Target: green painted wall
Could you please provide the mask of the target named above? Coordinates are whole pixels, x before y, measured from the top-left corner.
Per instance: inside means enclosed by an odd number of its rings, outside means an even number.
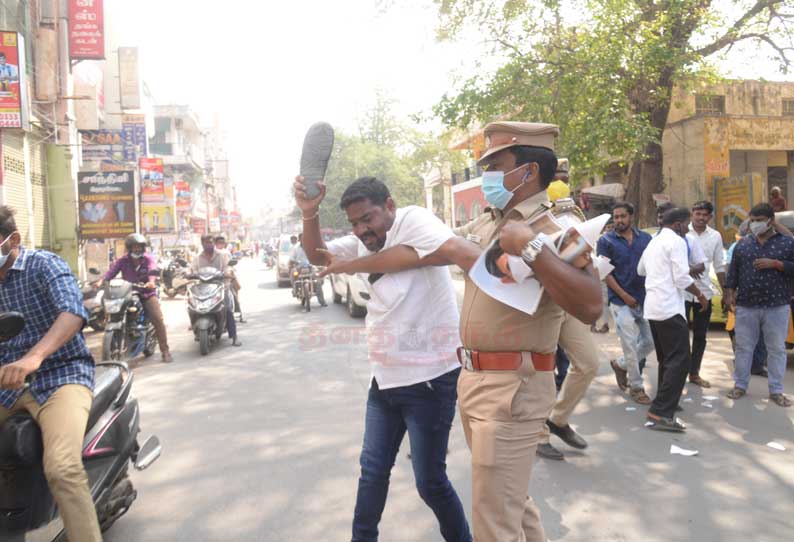
[[[72,156],[69,148],[48,144],[46,148],[47,156],[47,176],[49,191],[50,216],[52,229],[52,250],[66,261],[71,267],[73,272],[77,273],[79,268],[78,264],[80,251],[77,236],[77,209],[76,186],[72,171]]]

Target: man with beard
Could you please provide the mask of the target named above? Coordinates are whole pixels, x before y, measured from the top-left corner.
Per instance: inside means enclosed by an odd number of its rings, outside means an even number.
[[[320,233],[319,206],[325,195],[325,185],[320,183],[320,195],[313,199],[307,199],[302,176],[295,181],[295,200],[303,215],[303,248],[312,264],[328,266],[325,273],[363,273],[370,298],[367,305],[368,357],[372,368],[366,411],[363,445],[360,457],[361,470],[352,528],[352,542],[375,542],[378,538],[378,527],[386,501],[391,470],[406,432],[411,443],[411,457],[418,493],[437,517],[442,537],[449,542],[468,542],[472,540],[462,503],[446,474],[446,452],[457,399],[456,387],[461,368],[457,358],[458,312],[455,291],[448,267],[429,266],[397,272],[388,265],[377,265],[379,253],[391,247],[401,247],[419,258],[436,255],[450,259],[468,271],[480,252],[458,237],[427,209],[415,206],[398,208],[384,183],[372,177],[363,177],[353,182],[342,195],[340,205],[353,228],[353,234],[325,243]]]
[[[629,387],[631,398],[639,404],[646,405],[652,403],[645,391],[640,364],[654,349],[653,341],[650,327],[643,315],[643,305],[645,301],[645,278],[637,274],[637,266],[652,237],[633,226],[634,208],[630,203],[620,202],[613,207],[612,214],[614,228],[599,239],[596,253],[609,259],[615,268],[605,279],[608,289],[609,306],[616,325],[616,332],[620,340],[624,357],[609,361],[615,374],[619,388],[624,391]]]

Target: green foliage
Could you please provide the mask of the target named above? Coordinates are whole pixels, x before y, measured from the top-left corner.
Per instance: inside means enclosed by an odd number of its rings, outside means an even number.
[[[464,80],[454,92],[444,95],[433,111],[449,126],[466,128],[498,118],[550,122],[560,125],[559,155],[568,156],[573,167],[580,173],[601,172],[611,161],[628,162],[649,158],[649,150],[659,145],[670,106],[673,85],[680,81],[695,81],[703,75],[714,76],[708,58],[740,41],[753,40],[767,45],[785,67],[789,65],[791,38],[785,23],[793,16],[791,0],[741,0],[733,3],[732,20],[709,0],[547,0],[540,2],[516,0],[436,0],[441,20],[439,34],[441,38],[486,36],[491,56],[504,59],[498,70]]]

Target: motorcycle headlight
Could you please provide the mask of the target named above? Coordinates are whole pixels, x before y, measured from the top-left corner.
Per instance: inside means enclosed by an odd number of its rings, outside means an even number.
[[[114,314],[120,312],[124,301],[124,299],[103,299],[104,308],[106,313],[110,314]]]

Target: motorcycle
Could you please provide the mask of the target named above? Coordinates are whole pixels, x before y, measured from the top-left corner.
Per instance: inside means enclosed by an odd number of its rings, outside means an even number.
[[[222,335],[227,329],[227,318],[224,277],[222,272],[212,267],[202,267],[195,276],[196,281],[187,288],[187,296],[188,312],[195,341],[199,342],[199,346],[201,355],[208,355],[211,346],[220,341]]]
[[[322,287],[322,279],[317,276],[316,268],[312,265],[296,265],[292,271],[293,288],[292,293],[294,297],[300,300],[302,308],[309,312],[311,311],[311,299]]]
[[[102,301],[104,296],[104,290],[100,289],[95,286],[96,281],[100,278],[101,274],[96,268],[89,268],[89,279],[86,281],[78,281],[78,285],[83,296],[83,305],[89,316],[87,324],[95,331],[103,331],[105,328],[105,319],[106,317]]]
[[[164,291],[169,298],[173,298],[177,295],[185,295],[190,281],[188,277],[189,266],[187,261],[182,256],[177,256],[169,260],[164,260],[164,268],[162,272]]]
[[[107,316],[102,348],[102,360],[126,360],[135,358],[142,353],[146,358],[154,354],[157,342],[154,326],[146,317],[139,293],[145,287],[144,283],[131,283],[121,279],[112,279],[106,286],[103,301],[103,306]]]
[[[161,456],[161,446],[157,436],[151,436],[139,445],[140,417],[138,401],[131,393],[133,374],[124,362],[97,363],[96,369],[94,393],[83,444],[83,464],[88,476],[90,491],[96,508],[101,530],[105,531],[129,509],[137,496],[128,474],[130,464],[137,470],[144,470]],[[62,520],[48,486],[42,462],[43,445],[39,426],[27,412],[13,414],[0,427],[0,540],[6,542],[63,541],[65,537]],[[25,324],[24,317],[18,313],[0,313],[0,342],[9,340],[21,332]]]

